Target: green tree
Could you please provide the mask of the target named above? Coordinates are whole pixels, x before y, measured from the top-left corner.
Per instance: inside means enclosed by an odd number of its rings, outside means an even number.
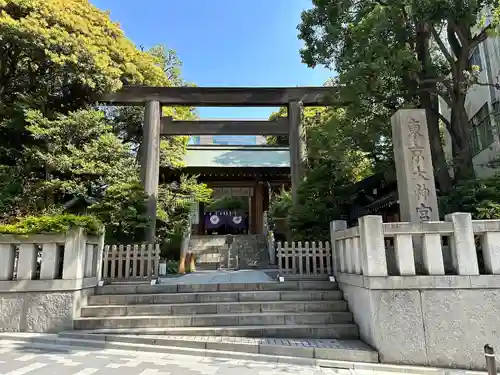
[[[356,136],[350,133],[348,124],[350,123],[345,110],[320,107],[322,108],[304,108],[302,122],[306,130],[308,165],[304,181],[300,184],[297,194],[297,201],[293,205],[288,192],[283,192],[271,201],[270,215],[273,220],[286,216],[289,231],[294,240],[328,239],[329,223],[333,218],[338,218],[347,213],[350,201],[349,187],[354,183],[366,177],[372,173],[376,165],[385,164],[385,160],[371,158],[371,154],[360,148],[363,144],[368,148],[375,146],[373,139],[368,147],[368,139],[363,143],[363,133]]]
[[[23,151],[23,146],[34,142],[25,128],[24,116],[26,108],[39,110],[49,119],[57,113],[67,113],[93,103],[104,93],[119,89],[124,84],[168,85],[168,79],[152,54],[138,50],[124,35],[119,26],[110,20],[109,14],[98,9],[85,0],[0,0],[0,164],[15,165]]]
[[[146,199],[139,177],[139,170],[135,155],[130,143],[125,143],[114,133],[103,112],[95,110],[80,110],[63,115],[59,115],[53,120],[48,119],[38,110],[28,110],[26,117],[28,125],[27,129],[38,142],[36,146],[26,148],[24,156],[25,175],[28,168],[35,170],[45,169],[45,176],[26,180],[21,184],[24,200],[18,202],[17,211],[37,214],[62,212],[66,203],[80,196],[90,203],[88,211],[98,217],[106,226],[107,242],[112,243],[128,243],[141,241],[148,222],[144,203]],[[159,237],[164,242],[187,222],[187,218],[193,200],[208,201],[210,193],[206,186],[198,183],[194,177],[181,176],[180,182],[160,185],[158,201]]]
[[[465,97],[470,87],[475,84],[491,85],[491,82],[478,82],[478,68],[470,65],[469,58],[472,52],[498,24],[498,5],[496,1],[480,0],[458,2],[450,0],[428,1],[397,0],[393,1],[373,0],[349,1],[315,0],[313,8],[302,13],[302,22],[299,26],[300,38],[304,40],[306,46],[301,52],[303,61],[310,66],[321,64],[334,68],[339,72],[340,102],[345,103],[353,118],[361,118],[371,112],[381,114],[379,121],[368,123],[370,127],[388,128],[390,115],[403,105],[418,106],[427,110],[432,153],[437,177],[443,190],[449,189],[452,185],[439,136],[439,123],[443,122],[452,138],[454,175],[458,179],[465,179],[473,174],[470,140],[471,129],[465,109]],[[452,111],[450,122],[440,115],[438,97],[446,102]],[[474,32],[488,10],[492,16],[490,24]],[[450,43],[451,50],[447,49],[445,39]]]
[[[89,211],[98,217],[106,224],[108,242],[126,241],[130,242],[141,238],[146,222],[144,202],[146,198],[139,180],[139,173],[130,144],[124,143],[114,134],[103,113],[95,110],[80,110],[63,115],[59,113],[54,120],[47,119],[39,110],[29,110],[26,115],[27,129],[31,136],[38,141],[37,145],[26,148],[24,155],[24,169],[45,170],[44,178],[36,177],[24,185],[25,201],[20,203],[29,207],[21,207],[21,211],[42,214],[48,212],[53,213],[62,212],[66,203],[77,197],[82,198],[90,204]]]
[[[76,197],[80,197],[90,204],[87,210],[106,223],[108,242],[140,241],[147,219],[144,215],[144,194],[139,180],[138,165],[139,146],[142,141],[142,109],[132,107],[96,109],[94,102],[104,94],[119,89],[124,84],[156,85],[160,86],[187,85],[180,76],[180,62],[174,51],[158,45],[147,51],[138,50],[124,35],[118,24],[112,22],[107,14],[84,0],[0,0],[0,180],[0,204],[3,220],[25,215],[57,214]],[[194,178],[183,177],[179,183],[160,186],[158,212],[160,236],[185,222],[191,199],[208,199],[209,189]],[[163,168],[181,168],[188,137],[169,137],[161,141],[161,163]],[[194,118],[196,114],[192,108],[165,108],[164,113],[182,119]]]

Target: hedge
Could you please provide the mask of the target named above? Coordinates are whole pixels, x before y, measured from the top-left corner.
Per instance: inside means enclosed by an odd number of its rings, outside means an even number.
[[[0,234],[9,234],[22,235],[48,233],[66,233],[73,227],[83,227],[88,234],[95,235],[102,233],[103,227],[102,223],[96,218],[92,216],[81,216],[69,214],[60,214],[62,215],[46,216],[30,216],[19,218],[16,222],[8,224],[0,224]]]

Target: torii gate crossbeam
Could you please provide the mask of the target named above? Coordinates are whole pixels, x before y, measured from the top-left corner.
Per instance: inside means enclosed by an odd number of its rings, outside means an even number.
[[[141,156],[141,179],[148,197],[148,214],[151,219],[147,240],[152,243],[155,237],[156,225],[156,206],[158,190],[160,138],[162,134],[180,134],[184,132],[189,134],[205,125],[206,129],[201,134],[233,135],[228,133],[258,135],[274,134],[279,135],[288,134],[289,142],[292,196],[295,200],[297,188],[301,181],[307,161],[305,132],[301,124],[301,106],[323,106],[331,103],[330,99],[335,92],[333,87],[219,87],[170,87],[124,86],[120,91],[104,96],[100,102],[111,105],[143,105],[145,109],[143,135],[143,144]],[[220,121],[219,124],[201,120],[185,122],[189,129],[181,130],[178,122],[168,118],[161,118],[161,106],[218,106],[279,107],[286,106],[288,110],[287,120],[269,121],[269,128],[265,131],[266,121]],[[170,124],[173,129],[168,129]],[[241,130],[237,125],[242,125]]]

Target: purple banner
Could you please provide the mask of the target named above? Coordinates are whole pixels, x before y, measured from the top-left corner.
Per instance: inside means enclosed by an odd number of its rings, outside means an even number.
[[[205,214],[205,227],[207,230],[219,228],[223,226],[226,226],[237,229],[242,229],[247,228],[248,222],[247,215],[242,215],[231,212],[211,212]]]
[[[242,229],[247,228],[248,224],[248,221],[246,215],[234,215],[236,216],[231,216],[227,217],[227,225],[233,228],[238,229]]]
[[[225,221],[225,216],[221,215],[219,215],[216,213],[207,213],[209,214],[205,214],[205,228],[208,229],[214,229],[219,228],[225,225],[226,219]]]

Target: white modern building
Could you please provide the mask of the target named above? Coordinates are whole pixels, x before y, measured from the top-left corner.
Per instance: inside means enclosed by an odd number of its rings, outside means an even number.
[[[466,110],[470,120],[473,124],[473,133],[471,139],[471,145],[474,155],[473,161],[477,177],[488,177],[497,172],[499,169],[494,169],[488,166],[489,162],[500,157],[500,91],[491,86],[476,85],[469,90],[466,102]],[[500,76],[500,37],[489,37],[486,41],[480,44],[473,52],[471,56],[471,61],[473,65],[478,65],[481,69],[480,78],[480,82],[498,83]],[[445,153],[448,160],[452,160],[451,140],[448,132],[445,129]],[[441,112],[446,118],[450,119],[450,108],[441,100]]]

